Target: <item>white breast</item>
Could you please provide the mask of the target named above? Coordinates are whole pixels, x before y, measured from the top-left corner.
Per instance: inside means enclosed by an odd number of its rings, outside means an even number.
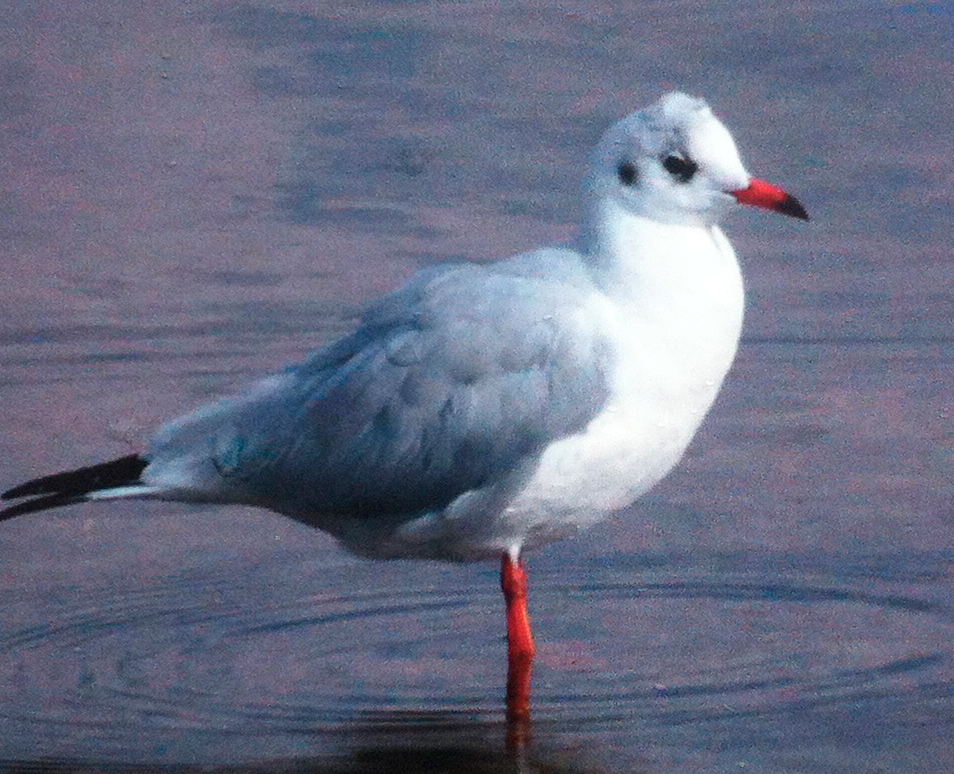
[[[611,398],[605,410],[581,433],[553,444],[544,454],[534,476],[501,517],[514,533],[522,533],[524,546],[555,539],[601,519],[633,502],[668,473],[681,457],[711,405],[734,357],[741,329],[744,301],[741,275],[732,247],[717,228],[688,228],[674,240],[672,226],[667,227],[665,240],[654,240],[644,221],[640,223],[638,244],[615,244],[618,254],[632,259],[618,261],[607,281],[608,294],[594,297],[587,313],[597,316],[597,327],[612,340],[617,358],[611,377]],[[619,228],[620,240],[632,231]]]

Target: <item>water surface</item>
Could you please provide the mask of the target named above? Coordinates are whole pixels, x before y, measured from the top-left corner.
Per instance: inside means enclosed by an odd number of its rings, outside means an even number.
[[[195,765],[309,771],[947,772],[954,768],[954,568],[950,188],[953,13],[946,3],[818,3],[759,8],[733,3],[321,3],[220,4],[202,1],[179,5],[9,3],[0,33],[0,233],[5,259],[0,294],[0,481],[9,486],[29,476],[129,453],[163,420],[297,357],[346,330],[360,306],[423,266],[447,259],[485,261],[572,236],[585,154],[609,122],[675,86],[706,96],[734,131],[752,172],[797,192],[814,218],[808,225],[742,211],[726,226],[744,264],[750,297],[745,340],[721,397],[679,470],[620,518],[530,556],[531,604],[539,645],[532,738],[520,757],[507,753],[502,713],[505,637],[495,566],[360,562],[320,533],[253,509],[126,503],[81,506],[0,525],[0,760],[19,766]]]

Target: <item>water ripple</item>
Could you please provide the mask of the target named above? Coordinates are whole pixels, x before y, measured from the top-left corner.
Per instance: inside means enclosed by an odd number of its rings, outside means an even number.
[[[61,589],[36,600],[0,598],[4,624],[0,637],[0,715],[6,728],[0,758],[30,759],[35,754],[136,762],[228,762],[331,755],[354,728],[393,713],[434,713],[448,722],[487,729],[499,723],[504,664],[504,633],[496,583],[487,568],[445,568],[396,563],[321,568],[308,556],[286,556],[251,566],[221,561],[204,570],[130,586]],[[651,566],[623,560],[572,568],[542,565],[533,572],[532,606],[539,642],[535,692],[537,724],[560,736],[635,727],[650,735],[701,723],[770,723],[795,711],[823,712],[930,695],[950,709],[954,623],[949,608],[908,584],[844,584],[813,571],[800,577],[789,565],[783,577],[753,577],[752,568],[694,566],[657,560]]]

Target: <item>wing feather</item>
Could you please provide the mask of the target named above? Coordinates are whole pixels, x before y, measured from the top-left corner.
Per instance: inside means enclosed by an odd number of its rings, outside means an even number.
[[[295,365],[257,389],[172,426],[155,444],[150,455],[162,476],[162,460],[187,456],[218,480],[208,486],[231,491],[235,498],[287,512],[340,515],[411,514],[442,508],[468,490],[478,489],[541,452],[554,439],[582,430],[605,402],[608,349],[586,322],[587,285],[575,274],[563,282],[505,269],[464,266],[427,273],[372,308],[353,335]]]

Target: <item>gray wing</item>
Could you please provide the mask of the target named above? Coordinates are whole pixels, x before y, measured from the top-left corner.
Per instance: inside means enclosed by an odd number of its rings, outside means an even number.
[[[539,277],[532,264],[519,272],[467,265],[426,273],[370,310],[355,333],[255,387],[247,395],[215,405],[170,427],[157,441],[150,456],[158,463],[187,451],[195,464],[208,460],[215,486],[239,499],[283,511],[356,515],[407,514],[442,508],[464,492],[482,487],[544,449],[551,441],[582,429],[605,403],[608,349],[581,313],[588,285],[577,274],[567,271],[562,279]]]

